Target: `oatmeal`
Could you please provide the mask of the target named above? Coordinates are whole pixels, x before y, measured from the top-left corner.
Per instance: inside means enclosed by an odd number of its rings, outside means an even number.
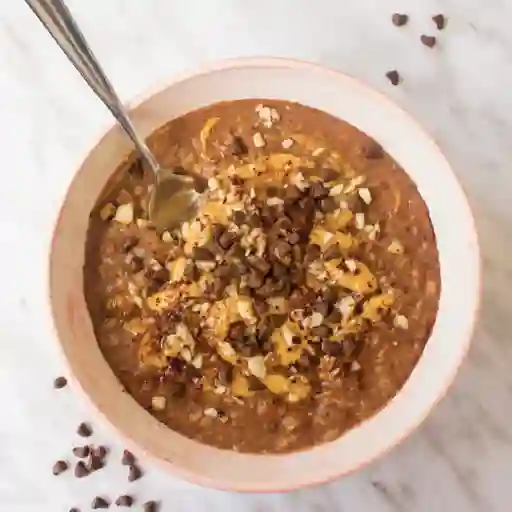
[[[440,290],[438,255],[427,208],[410,178],[378,144],[349,124],[314,109],[288,102],[246,100],[217,104],[173,120],[150,138],[150,145],[163,166],[201,173],[209,182],[198,216],[174,231],[156,232],[147,219],[149,177],[133,157],[122,165],[104,191],[91,215],[84,273],[86,298],[101,351],[127,391],[151,414],[177,432],[210,445],[245,452],[276,453],[297,450],[333,440],[383,407],[402,388],[422,353],[435,320]]]

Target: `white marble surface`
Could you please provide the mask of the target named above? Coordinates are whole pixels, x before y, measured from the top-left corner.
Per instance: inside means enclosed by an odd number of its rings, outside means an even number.
[[[338,1],[260,0],[253,2],[234,0],[68,0],[91,44],[125,101],[176,73],[222,57],[259,54],[291,56],[324,63],[348,72],[381,89],[414,114],[438,139],[471,197],[481,236],[485,268],[482,316],[469,357],[448,396],[412,438],[367,469],[326,486],[285,495],[238,495],[198,488],[163,474],[147,461],[148,476],[129,487],[142,499],[162,498],[164,511],[262,510],[400,512],[460,511],[503,512],[512,510],[512,355],[510,289],[512,285],[512,163],[512,31],[512,4],[504,0],[354,0]],[[76,423],[93,415],[69,388],[57,393],[52,388],[52,379],[63,371],[46,306],[46,267],[49,242],[57,211],[76,168],[111,119],[21,0],[0,1],[0,147],[3,155],[0,188],[0,266],[3,276],[0,297],[0,399],[3,406],[0,421],[0,511],[62,512],[77,504],[87,511],[92,497],[101,492],[113,497],[129,489],[123,472],[116,463],[86,479],[77,481],[69,473],[56,478],[51,475],[53,460],[67,455],[70,445],[77,442]],[[430,16],[439,12],[449,16],[448,28],[439,35],[439,47],[430,51],[418,42],[421,32],[435,32]],[[112,446],[114,459],[122,447],[113,432],[98,424],[96,439]],[[411,13],[411,24],[399,30],[388,21],[395,10]],[[405,78],[402,86],[393,89],[382,76],[390,68],[398,68]]]

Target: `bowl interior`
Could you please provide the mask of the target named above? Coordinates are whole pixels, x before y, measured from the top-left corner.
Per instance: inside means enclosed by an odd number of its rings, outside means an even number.
[[[465,198],[447,162],[436,145],[409,116],[381,95],[350,78],[338,73],[304,63],[267,59],[251,59],[240,62],[231,61],[175,83],[133,108],[133,121],[143,134],[148,135],[171,119],[217,101],[256,97],[292,100],[326,111],[351,123],[378,141],[410,175],[428,205],[439,248],[442,288],[437,319],[431,337],[419,362],[405,386],[382,411],[335,441],[303,452],[281,455],[253,455],[224,451],[189,440],[163,426],[126,394],[103,358],[96,342],[83,295],[82,274],[86,233],[90,211],[109,177],[133,149],[118,127],[112,128],[86,158],[70,188],[56,227],[52,249],[50,270],[51,304],[60,343],[77,382],[103,416],[123,434],[170,469],[201,484],[236,490],[282,490],[325,481],[357,468],[389,449],[420,423],[449,385],[467,349],[477,309],[479,286],[479,256],[473,221]]]

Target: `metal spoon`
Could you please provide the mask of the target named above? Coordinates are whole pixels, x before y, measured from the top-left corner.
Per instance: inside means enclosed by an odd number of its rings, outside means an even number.
[[[199,177],[179,174],[170,169],[162,169],[142,138],[137,133],[125,109],[91,50],[67,7],[62,0],[24,0],[36,15],[72,63],[92,89],[110,111],[132,141],[154,176],[154,180],[149,203],[149,218],[158,230],[173,229],[196,215],[200,196],[197,190],[204,190],[204,184]]]

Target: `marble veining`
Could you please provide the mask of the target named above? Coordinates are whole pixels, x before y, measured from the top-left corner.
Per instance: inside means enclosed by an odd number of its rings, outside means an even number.
[[[219,58],[250,55],[274,55],[308,59],[346,71],[380,89],[412,113],[438,140],[468,193],[476,218],[483,248],[484,272],[482,313],[470,354],[448,395],[419,430],[395,450],[366,469],[330,484],[289,494],[241,495],[203,489],[169,477],[148,461],[146,477],[129,487],[142,499],[162,498],[164,511],[224,510],[322,512],[326,511],[417,512],[444,511],[504,512],[512,510],[512,423],[509,416],[512,399],[512,320],[510,301],[512,282],[512,168],[512,31],[512,4],[504,0],[349,0],[343,2],[295,0],[244,2],[236,0],[189,0],[185,2],[122,0],[97,1],[67,0],[121,96],[127,101],[178,73]],[[0,7],[0,129],[3,166],[0,187],[0,266],[3,276],[0,297],[0,398],[3,407],[0,424],[0,509],[12,512],[54,512],[79,506],[88,511],[93,496],[104,493],[114,498],[129,489],[122,466],[114,464],[82,481],[68,473],[56,479],[50,472],[55,459],[65,456],[76,439],[76,424],[92,416],[87,405],[68,389],[56,393],[52,388],[53,378],[65,370],[56,345],[46,303],[47,255],[52,228],[67,187],[78,164],[111,121],[109,114],[89,91],[23,2],[4,1]],[[430,17],[440,11],[449,17],[448,27],[438,35],[439,46],[431,51],[419,42],[420,33],[436,33]],[[122,448],[114,433],[98,423],[96,439],[112,447],[112,458],[117,458]],[[383,77],[387,70],[397,68],[405,78],[401,87],[392,88]],[[412,21],[399,30],[389,22],[394,11],[409,12]]]

